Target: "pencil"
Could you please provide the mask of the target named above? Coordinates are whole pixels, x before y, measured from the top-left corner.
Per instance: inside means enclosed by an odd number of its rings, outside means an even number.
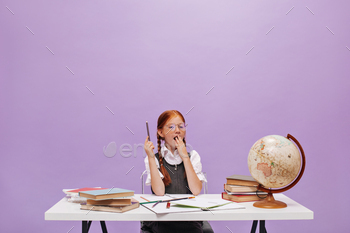
[[[194,197],[187,197],[183,198],[176,198],[168,200],[165,200],[151,201],[139,203],[141,204],[145,204],[156,203],[160,203],[174,201],[180,200],[191,199],[196,198]],[[145,198],[141,197],[142,199],[146,200]]]
[[[147,202],[142,202],[138,204],[147,204],[159,202],[160,201],[149,201]]]
[[[191,199],[196,198],[194,196],[192,197],[188,197],[180,198],[176,198],[164,201],[163,202],[173,201],[180,200]]]
[[[145,198],[141,196],[139,197],[147,201],[148,202],[150,201],[146,199]]]

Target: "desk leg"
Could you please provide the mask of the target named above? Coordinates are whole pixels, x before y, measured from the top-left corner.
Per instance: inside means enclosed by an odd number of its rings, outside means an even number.
[[[260,221],[259,228],[259,233],[267,233],[265,225],[265,220],[260,220],[259,223]],[[252,225],[251,232],[251,233],[255,233],[256,231],[257,226],[258,222],[258,220],[254,220]]]
[[[89,229],[91,225],[92,221],[82,221],[82,233],[88,233]]]
[[[87,228],[87,221],[82,221],[82,233],[88,233]]]
[[[92,221],[82,221],[82,233],[88,233],[89,231],[89,229],[91,225]],[[103,233],[108,233],[107,230],[106,226],[105,221],[100,221],[101,226],[102,230]]]
[[[258,220],[254,220],[252,225],[251,232],[251,233],[255,233],[256,231]]]
[[[102,230],[103,233],[108,233],[107,230],[106,226],[105,221],[100,221],[101,226]]]
[[[260,225],[259,223],[260,226],[259,233],[267,233],[265,226],[265,220],[260,220]]]

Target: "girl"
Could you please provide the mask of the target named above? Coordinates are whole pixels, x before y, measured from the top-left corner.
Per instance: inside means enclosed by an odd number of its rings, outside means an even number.
[[[178,110],[167,110],[160,115],[158,119],[157,130],[157,135],[158,153],[154,154],[153,149],[155,148],[152,142],[146,138],[144,146],[147,156],[145,159],[145,164],[148,176],[147,175],[146,185],[151,185],[152,193],[157,195],[172,194],[189,194],[198,195],[202,188],[202,182],[208,182],[202,172],[202,167],[199,154],[193,149],[189,154],[186,149],[186,143],[185,139],[186,133],[186,126],[184,117]],[[160,221],[158,222],[143,222],[142,230],[146,232],[162,233],[181,232],[202,233],[202,226],[203,222],[199,221],[179,222],[180,221],[168,222]],[[164,145],[160,145],[162,141],[165,141]]]

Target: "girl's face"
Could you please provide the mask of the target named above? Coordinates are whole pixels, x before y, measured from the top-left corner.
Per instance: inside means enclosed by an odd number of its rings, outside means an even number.
[[[178,136],[182,138],[182,139],[185,138],[186,134],[185,124],[180,116],[176,116],[168,120],[162,129],[158,129],[158,133],[161,137],[165,138],[165,143],[172,148],[175,148],[175,142],[174,137]]]

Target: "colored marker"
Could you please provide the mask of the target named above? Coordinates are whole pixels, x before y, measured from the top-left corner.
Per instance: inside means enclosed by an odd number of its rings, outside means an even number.
[[[153,208],[159,203],[162,201],[158,201],[151,207]]]

